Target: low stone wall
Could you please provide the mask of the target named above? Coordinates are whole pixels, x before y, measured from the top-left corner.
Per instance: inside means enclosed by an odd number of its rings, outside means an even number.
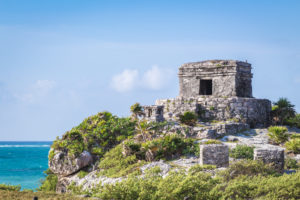
[[[284,148],[274,147],[270,145],[266,145],[265,147],[261,147],[257,148],[254,149],[254,160],[260,160],[267,164],[272,164],[274,167],[278,172],[283,172],[284,166]]]
[[[179,97],[174,99],[170,99],[156,100],[156,105],[164,106],[164,110],[163,115],[164,119],[169,120],[178,120],[179,115],[184,113],[186,111],[190,111],[198,113],[203,120],[223,120],[223,121],[234,118],[241,121],[249,124],[252,128],[263,127],[267,127],[270,122],[271,102],[266,99],[244,98],[241,97],[219,98],[208,97],[204,98],[183,98]]]
[[[229,165],[229,147],[223,144],[201,144],[200,147],[200,165],[215,165],[218,167],[228,167]]]

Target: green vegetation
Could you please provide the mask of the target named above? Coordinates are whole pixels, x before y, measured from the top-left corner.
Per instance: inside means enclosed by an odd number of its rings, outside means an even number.
[[[63,151],[67,151],[69,156],[77,156],[85,150],[90,152],[95,155],[102,156],[107,151],[114,146],[118,144],[124,140],[133,137],[135,132],[135,128],[136,122],[131,120],[130,118],[119,118],[115,116],[108,112],[101,112],[84,120],[80,125],[74,128],[63,135],[62,139],[57,138],[53,143],[52,148]],[[55,156],[51,152],[48,157]]]
[[[271,175],[274,176],[278,176],[278,174],[275,170],[271,165],[266,165],[262,162],[261,161],[249,160],[241,160],[241,161],[231,164],[226,170],[222,171],[220,171],[218,175],[224,179],[225,181],[229,181],[238,177],[242,175],[253,176],[260,176],[258,175],[265,176]]]
[[[45,179],[41,181],[41,185],[38,189],[38,191],[56,192],[54,191],[56,191],[56,187],[58,179],[57,175],[56,175],[49,169],[47,169],[47,170],[43,172],[47,175]]]
[[[211,139],[209,140],[202,143],[204,144],[222,144],[222,142],[218,140]]]
[[[120,144],[105,154],[99,165],[99,169],[104,169],[98,174],[102,176],[113,177],[120,177],[125,176],[131,173],[135,172],[139,173],[139,171],[138,167],[139,167],[147,162],[143,161],[138,162],[138,159],[137,159],[135,154],[127,156],[122,155],[122,144]]]
[[[285,143],[285,145],[286,149],[287,149],[293,152],[294,153],[298,154],[299,152],[300,154],[300,138],[294,138],[296,139],[292,139]]]
[[[194,139],[185,139],[175,135],[169,135],[162,138],[156,139],[149,141],[141,143],[136,143],[132,141],[127,141],[117,146],[106,153],[99,164],[99,168],[102,169],[99,175],[102,175],[110,177],[117,177],[126,176],[133,173],[138,175],[140,172],[139,167],[146,164],[146,160],[161,160],[159,159],[169,160],[173,159],[177,157],[188,155],[199,155],[199,145],[194,143]],[[147,156],[148,153],[152,156]]]
[[[237,159],[246,159],[253,160],[254,152],[254,147],[249,146],[245,145],[237,145],[234,149],[230,150],[230,154],[229,152],[230,157]]]
[[[93,198],[79,197],[69,194],[57,194],[53,192],[34,192],[29,190],[19,191],[13,191],[1,190],[0,188],[0,199],[3,200],[33,200],[34,197],[38,197],[39,200],[89,200]]]
[[[79,178],[83,178],[89,173],[86,171],[82,170],[77,174]]]
[[[21,190],[21,186],[20,185],[14,186],[16,185],[12,185],[0,184],[0,191],[4,191],[2,190],[9,191],[20,191]]]
[[[105,200],[112,199],[132,200],[139,199],[147,200],[162,199],[183,200],[181,199],[201,200],[244,199],[265,199],[269,200],[278,199],[300,199],[300,172],[290,175],[277,175],[271,167],[260,162],[248,160],[236,163],[213,177],[210,173],[206,173],[198,166],[191,168],[188,173],[182,171],[170,172],[164,179],[158,174],[160,170],[156,168],[149,170],[143,178],[139,178],[133,175],[119,183],[108,185],[104,185],[100,184],[90,191],[80,191],[79,187],[73,186],[71,189],[78,194],[82,193],[97,197]]]
[[[298,161],[290,157],[286,157],[285,162],[285,168],[288,169],[298,169],[299,167],[298,163],[296,162]]]
[[[274,123],[281,125],[283,125],[286,120],[291,118],[295,117],[296,111],[295,113],[294,105],[286,98],[281,98],[276,102],[274,102],[274,106],[272,108],[272,114]]]
[[[140,115],[141,117],[144,113],[143,114],[143,109],[141,105],[138,103],[136,103],[130,107],[130,110],[132,114],[132,115],[136,120]]]
[[[284,120],[284,124],[289,126],[294,127],[300,128],[300,114],[296,114],[295,117],[292,117]]]
[[[197,122],[198,118],[196,114],[193,112],[186,111],[185,113],[184,111],[184,114],[179,116],[179,119],[181,123],[187,125],[191,126],[195,126]]]
[[[268,135],[272,141],[273,142],[277,144],[280,144],[286,142],[288,140],[288,136],[289,136],[287,133],[288,129],[286,127],[280,126],[272,126],[268,128],[269,133],[268,134]]]

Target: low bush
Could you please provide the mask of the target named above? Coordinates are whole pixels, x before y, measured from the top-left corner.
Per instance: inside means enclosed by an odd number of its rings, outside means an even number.
[[[10,191],[20,191],[21,187],[20,185],[12,185],[0,184],[0,192],[1,190]]]
[[[109,151],[105,154],[103,158],[100,162],[99,164],[99,168],[102,169],[99,174],[104,176],[111,177],[122,177],[135,172],[140,173],[139,168],[141,166],[147,163],[145,162],[137,159],[135,154],[127,156],[122,155],[122,144],[120,144]]]
[[[300,154],[300,138],[294,138],[296,139],[291,139],[291,140],[285,143],[286,150],[287,149],[291,151],[294,153],[298,154],[299,152]]]
[[[235,175],[229,179],[226,179],[222,176],[213,176],[209,173],[202,172],[198,166],[193,168],[187,173],[184,171],[172,171],[164,178],[158,175],[159,170],[149,170],[146,175],[141,178],[134,176],[130,176],[126,179],[120,182],[113,184],[107,184],[103,185],[100,183],[93,189],[89,191],[81,191],[81,193],[104,199],[138,200],[138,199],[149,200],[160,199],[164,200],[168,199],[177,200],[187,199],[192,200],[208,200],[243,199],[262,199],[266,200],[281,199],[300,199],[300,172],[289,175],[274,176],[269,167],[261,163],[249,161],[239,162],[239,168],[242,169],[245,167],[244,174],[239,170],[240,174],[238,175],[231,171]],[[80,186],[71,188],[79,194]]]
[[[262,162],[263,161],[249,160],[241,160],[230,165],[226,170],[222,171],[220,171],[218,175],[224,179],[224,180],[228,181],[242,175],[252,176],[263,175],[261,176],[274,175],[279,175],[271,165],[267,165]]]
[[[199,155],[199,145],[195,143],[195,139],[187,138],[187,139],[180,137],[176,135],[167,135],[165,137],[146,142],[142,144],[143,150],[145,152],[149,150],[151,150],[155,156],[155,160],[159,160],[162,159],[166,160],[176,158],[185,155]]]
[[[248,145],[238,145],[233,149],[231,149],[229,153],[230,157],[237,159],[248,159],[253,160],[254,152],[254,147],[246,146]]]
[[[162,138],[156,139],[142,143],[136,143],[132,141],[127,141],[115,147],[105,154],[99,164],[99,168],[104,170],[100,171],[100,175],[104,175],[110,177],[119,177],[128,175],[134,173],[140,173],[139,167],[145,164],[147,159],[146,156],[146,152],[150,151],[153,155],[153,160],[168,160],[182,156],[189,155],[199,155],[199,145],[194,142],[194,139],[185,139],[175,135],[169,135]]]
[[[203,144],[222,144],[222,142],[218,140],[211,139],[209,140],[202,143]]]
[[[290,157],[286,157],[285,162],[285,168],[288,169],[298,169],[299,167],[298,163],[296,162],[298,161]]]
[[[197,122],[198,118],[196,114],[193,112],[186,111],[185,113],[184,111],[184,114],[179,116],[179,119],[181,123],[187,125],[191,126],[195,126]]]
[[[82,171],[78,172],[78,174],[77,174],[80,179],[85,177],[88,173],[87,171],[80,170]]]
[[[273,142],[277,144],[279,144],[283,143],[287,141],[289,136],[287,133],[288,129],[286,127],[282,126],[271,126],[270,128],[269,126],[268,132],[269,130],[268,135]]]
[[[131,120],[130,118],[119,118],[115,116],[108,112],[101,112],[84,120],[81,124],[71,130],[67,132],[63,135],[62,139],[57,138],[53,143],[52,148],[58,150],[67,151],[69,156],[76,156],[86,150],[97,156],[103,156],[106,151],[128,138],[132,138],[135,132],[135,126],[136,122]],[[49,154],[49,157],[54,155],[53,154]]]
[[[300,128],[300,114],[296,114],[295,117],[290,118],[286,119],[285,118],[284,124],[289,126],[294,127]]]
[[[41,185],[38,189],[38,191],[45,191],[49,192],[54,191],[52,192],[56,191],[56,187],[58,179],[57,175],[56,175],[49,169],[47,169],[44,173],[47,175],[45,179],[41,181]]]

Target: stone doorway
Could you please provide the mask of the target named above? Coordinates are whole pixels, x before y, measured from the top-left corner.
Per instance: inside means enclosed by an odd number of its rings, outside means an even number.
[[[212,95],[212,80],[200,80],[200,89],[199,94],[202,95]]]

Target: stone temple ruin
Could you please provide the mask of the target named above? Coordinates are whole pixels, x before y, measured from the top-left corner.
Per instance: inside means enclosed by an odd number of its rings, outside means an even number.
[[[191,111],[197,113],[200,118],[205,121],[214,120],[227,121],[225,120],[235,119],[241,122],[249,124],[251,128],[258,127],[267,127],[270,121],[271,102],[266,99],[257,99],[252,96],[252,79],[253,75],[251,71],[251,64],[244,62],[233,60],[207,60],[209,61],[196,62],[183,64],[179,69],[179,74],[178,72],[180,91],[178,97],[171,99],[162,99],[156,100],[155,105],[149,106],[144,106],[145,118],[152,121],[176,121],[180,115],[187,111]]]

